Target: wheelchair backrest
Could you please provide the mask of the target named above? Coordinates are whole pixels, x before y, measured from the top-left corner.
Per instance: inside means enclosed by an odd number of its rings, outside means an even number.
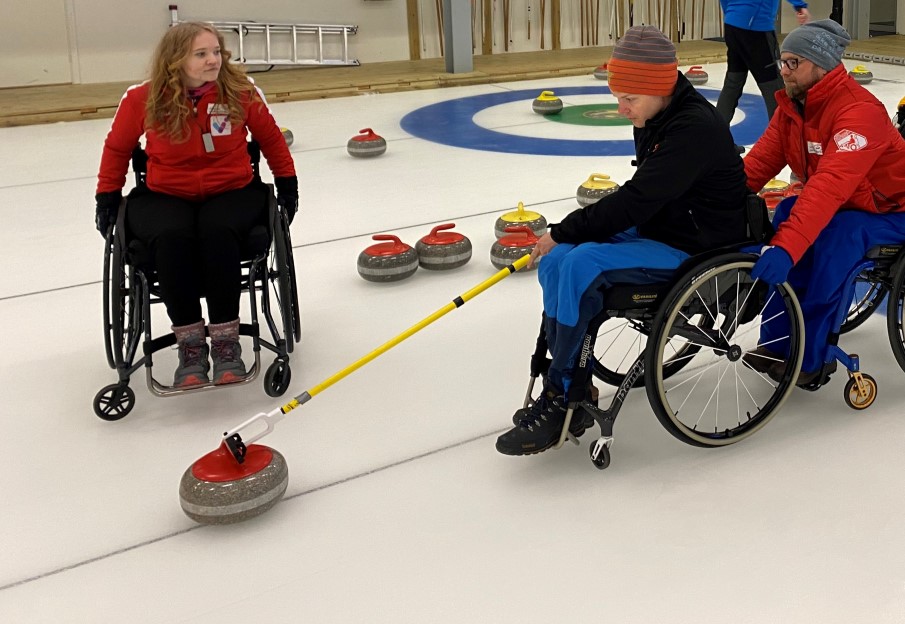
[[[774,233],[774,229],[770,220],[765,199],[755,193],[749,192],[746,199],[746,210],[747,234],[751,242],[765,244],[769,242]]]
[[[133,149],[131,159],[132,169],[134,173],[136,186],[145,186],[146,182],[146,177],[148,157],[144,149],[139,144]],[[247,144],[247,149],[251,164],[254,180],[261,181],[259,170],[260,166],[261,151],[259,143],[252,138]]]

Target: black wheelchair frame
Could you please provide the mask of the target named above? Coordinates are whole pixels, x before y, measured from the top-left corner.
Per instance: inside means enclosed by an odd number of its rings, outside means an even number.
[[[104,339],[108,365],[118,373],[118,382],[104,387],[94,397],[93,405],[96,416],[109,421],[120,420],[134,408],[135,393],[129,386],[131,375],[144,366],[149,390],[156,396],[170,396],[222,387],[211,383],[179,389],[162,383],[153,377],[153,353],[177,344],[173,332],[153,337],[151,323],[151,306],[162,302],[147,252],[136,239],[128,240],[125,223],[128,199],[124,197],[117,215],[116,224],[107,231],[104,260],[103,307]],[[264,389],[269,396],[278,397],[285,393],[291,380],[289,357],[301,336],[300,311],[288,216],[276,201],[273,185],[268,184],[268,211],[266,223],[254,227],[250,233],[241,267],[242,291],[249,293],[250,323],[240,323],[240,335],[250,337],[253,345],[254,361],[245,378],[229,386],[241,385],[253,381],[261,370],[260,353],[262,346],[277,356],[264,375]],[[131,155],[136,187],[144,186],[147,157],[139,145]],[[262,183],[259,174],[260,150],[256,142],[250,141],[248,147],[255,180]],[[270,341],[261,336],[258,309],[259,305],[270,334]],[[276,321],[271,299],[272,288],[278,307]]]
[[[605,290],[605,310],[588,325],[567,396],[567,414],[556,449],[569,440],[578,445],[568,428],[576,410],[584,410],[600,426],[600,437],[588,448],[593,465],[602,470],[610,464],[614,422],[630,389],[644,386],[653,411],[664,428],[681,441],[698,447],[718,447],[732,444],[755,434],[776,414],[797,383],[804,349],[804,321],[798,299],[788,283],[770,287],[749,275],[757,257],[740,251],[742,245],[690,257],[675,271],[662,272],[662,281],[650,284],[617,284]],[[905,245],[881,245],[871,249],[849,275],[826,352],[824,367],[815,382],[798,387],[813,391],[826,384],[841,361],[849,376],[844,392],[845,402],[854,409],[866,409],[878,395],[876,380],[861,371],[858,355],[845,353],[838,345],[839,335],[861,324],[888,291],[887,333],[895,358],[905,372]],[[787,316],[789,353],[785,360],[774,362],[768,375],[757,371],[742,358],[761,345],[759,326],[776,321],[781,314]],[[530,380],[523,407],[531,407],[537,377],[546,375],[550,365],[543,322],[530,365]],[[592,375],[617,389],[608,408],[602,410],[588,394]],[[772,297],[778,297],[783,311],[765,319],[762,313]],[[855,296],[855,283],[868,284],[870,297]],[[622,319],[622,324],[600,332],[607,319]],[[764,242],[770,234],[751,238]],[[869,299],[863,306],[854,305],[862,298]],[[610,340],[601,350],[601,338]]]

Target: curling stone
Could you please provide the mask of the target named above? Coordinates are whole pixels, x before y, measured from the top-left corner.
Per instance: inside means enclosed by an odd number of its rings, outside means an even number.
[[[429,234],[420,239],[415,246],[420,266],[430,270],[444,270],[453,269],[464,265],[472,258],[472,245],[469,239],[460,233],[443,231],[456,227],[452,222],[434,227]]]
[[[560,113],[563,108],[563,103],[561,99],[554,95],[554,91],[544,91],[533,101],[532,108],[535,113],[543,115],[551,115]]]
[[[799,195],[803,189],[804,185],[800,180],[796,180],[791,182],[787,188],[784,193],[784,197],[788,197],[792,196]]]
[[[505,229],[506,235],[493,243],[490,255],[491,264],[498,269],[505,268],[526,254],[531,253],[539,239],[528,226],[518,225],[520,226],[510,226]]]
[[[357,265],[359,275],[367,281],[378,282],[389,282],[402,280],[414,274],[419,265],[417,252],[410,246],[404,243],[395,235],[380,234],[372,236],[373,240],[386,241],[369,247],[362,251],[358,258]]]
[[[692,85],[703,85],[707,83],[709,77],[706,71],[705,72],[701,66],[692,66],[685,74],[686,77]]]
[[[186,470],[180,482],[179,494],[181,507],[187,516],[202,524],[228,524],[240,522],[264,513],[278,502],[286,490],[288,483],[288,469],[285,459],[279,452],[266,446],[253,444],[249,445],[243,463],[239,464],[224,443],[216,450],[202,457]]]
[[[790,186],[789,183],[779,179],[770,179],[758,193],[759,196],[764,199],[771,219],[777,205],[786,197],[786,193]]]
[[[347,151],[351,156],[359,158],[366,158],[379,156],[386,152],[387,145],[385,139],[377,134],[370,128],[359,130],[360,134],[350,139],[347,144]]]
[[[601,198],[614,192],[620,188],[618,184],[610,180],[609,176],[604,174],[594,173],[583,183],[579,186],[576,194],[576,198],[580,206],[584,207],[597,202]]]
[[[849,76],[853,78],[858,84],[865,85],[871,83],[873,79],[873,75],[871,71],[867,69],[864,65],[857,65],[849,72]]]
[[[506,235],[507,228],[514,225],[525,226],[529,227],[536,236],[540,236],[547,231],[547,221],[541,214],[533,211],[526,210],[523,203],[519,201],[517,210],[506,213],[499,217],[495,223],[494,233],[497,239],[499,239]]]
[[[594,72],[594,77],[599,80],[608,80],[608,72],[607,63],[597,67]]]
[[[283,137],[286,143],[287,147],[293,144],[294,139],[292,131],[287,128],[280,127],[280,129]]]

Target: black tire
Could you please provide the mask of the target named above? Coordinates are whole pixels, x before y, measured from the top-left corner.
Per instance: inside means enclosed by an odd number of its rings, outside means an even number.
[[[281,359],[276,359],[268,368],[265,374],[264,381],[264,389],[266,394],[271,397],[280,397],[285,393],[289,386],[291,379],[291,369],[288,362]]]
[[[774,416],[795,386],[803,355],[804,335],[803,317],[795,294],[786,283],[770,289],[749,275],[754,263],[748,254],[727,254],[705,262],[678,282],[666,298],[654,320],[645,359],[648,399],[659,421],[676,438],[694,446],[717,447],[735,443],[755,433]],[[760,345],[760,326],[768,322],[788,322],[788,359],[776,365],[769,375],[756,371],[744,364],[742,357]],[[667,381],[662,362],[670,360],[666,348],[672,342],[678,351],[685,341],[698,345],[693,364],[688,361],[684,370]],[[765,320],[762,313],[768,301],[780,307]],[[707,323],[694,321],[707,318]]]
[[[295,267],[289,235],[289,227],[288,220],[282,210],[277,209],[273,232],[274,244],[269,277],[277,282],[276,289],[287,353],[292,353],[295,343],[301,339],[301,329],[298,296]]]
[[[135,404],[135,396],[134,392],[128,385],[122,384],[111,384],[101,389],[95,396],[93,402],[93,407],[96,415],[100,418],[107,421],[116,421],[121,419],[130,413]]]
[[[905,371],[905,330],[903,330],[903,314],[905,314],[905,267],[896,272],[889,294],[886,317],[888,338],[895,358],[900,367]]]
[[[840,335],[852,331],[863,324],[874,313],[888,293],[888,289],[884,284],[870,281],[866,276],[860,275],[855,279],[855,292],[847,315],[840,328]]]
[[[112,368],[119,369],[130,367],[134,360],[142,340],[144,325],[143,290],[141,278],[137,275],[135,269],[126,263],[121,241],[113,240],[108,242],[108,248],[105,254],[105,278],[103,287],[104,305],[105,341],[108,363]]]

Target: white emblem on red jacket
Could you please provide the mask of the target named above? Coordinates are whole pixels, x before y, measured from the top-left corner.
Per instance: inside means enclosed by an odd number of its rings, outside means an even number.
[[[834,141],[840,151],[852,152],[860,150],[867,146],[868,142],[866,137],[853,131],[847,130],[842,130],[834,135]]]

